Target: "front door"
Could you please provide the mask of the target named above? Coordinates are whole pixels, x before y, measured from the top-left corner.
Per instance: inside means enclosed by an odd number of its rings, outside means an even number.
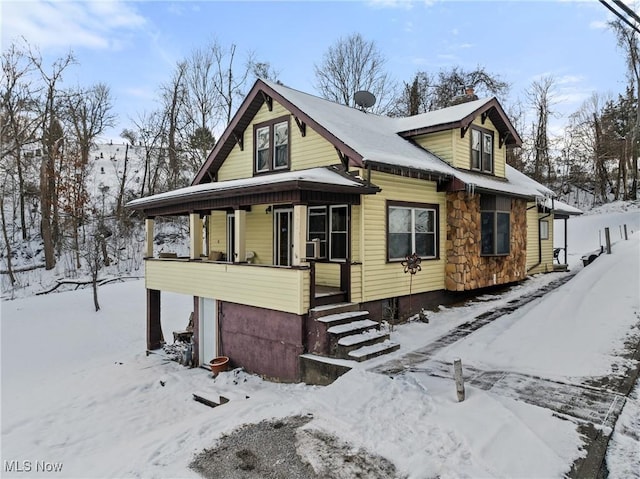
[[[291,266],[293,243],[293,209],[279,209],[274,211],[274,264],[281,266]]]

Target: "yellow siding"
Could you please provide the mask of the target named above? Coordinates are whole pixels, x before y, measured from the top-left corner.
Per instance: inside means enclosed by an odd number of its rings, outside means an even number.
[[[316,284],[325,286],[340,287],[340,263],[327,263],[318,262],[316,265]]]
[[[256,264],[269,265],[273,265],[273,215],[264,213],[268,205],[253,205],[251,210],[246,214],[246,250],[256,253],[253,262]],[[226,221],[227,213],[223,211],[213,211],[211,215],[209,238],[210,238],[210,251],[221,251],[226,254],[227,223]]]
[[[266,214],[265,211],[268,205],[254,205],[249,213],[247,213],[246,221],[247,231],[246,245],[247,251],[251,251],[256,254],[254,263],[265,265],[273,265],[273,213]]]
[[[353,262],[357,262],[361,261],[361,232],[360,228],[361,216],[361,209],[360,205],[353,205],[351,209],[351,259]]]
[[[435,154],[455,167],[470,170],[470,165],[471,152],[470,145],[470,134],[468,131],[462,139],[460,135],[461,130],[459,129],[449,130],[423,135],[413,138],[419,145]],[[494,131],[494,175],[505,178],[506,147],[499,148],[499,135],[497,130],[489,118],[486,119],[484,125],[479,117],[473,121],[473,125],[490,130]]]
[[[459,130],[448,130],[440,132],[432,133],[413,138],[419,145],[435,154],[444,160],[451,164],[454,155],[453,150],[455,142],[454,141],[454,134],[457,133],[459,137]]]
[[[309,304],[309,271],[305,269],[294,269],[245,265],[237,265],[206,262],[196,262],[161,260],[148,260],[145,264],[145,271],[146,288],[183,294],[205,297],[297,314],[306,314]]]
[[[363,301],[362,296],[362,265],[351,265],[351,302],[359,303]]]
[[[527,269],[529,274],[533,274],[553,271],[553,217],[538,213],[535,203],[529,203],[527,213]],[[540,243],[542,255],[540,257],[539,238],[539,219],[547,220],[549,227],[549,239],[544,240],[540,240]]]
[[[291,116],[289,126],[291,170],[297,170],[321,166],[325,166],[340,163],[335,149],[332,145],[307,125],[305,138],[302,136],[293,116]],[[237,143],[218,171],[218,181],[253,177],[253,137],[254,125],[272,119],[289,115],[289,111],[274,100],[272,111],[264,104],[244,132],[244,149],[241,151]]]
[[[226,246],[226,212],[222,211],[212,211],[210,216],[209,225],[209,251],[220,251],[227,255]]]
[[[464,169],[470,169],[471,147],[470,133],[468,130],[463,139],[460,136],[460,129],[454,130],[453,166]],[[499,149],[499,135],[497,130],[489,118],[486,119],[484,125],[480,118],[476,118],[472,124],[482,128],[490,130],[494,132],[494,175],[501,177],[505,177],[506,150],[506,145]]]
[[[439,229],[439,260],[424,260],[421,265],[422,270],[413,277],[412,293],[431,291],[444,289],[444,278],[446,227],[446,203],[445,194],[436,192],[436,183],[421,180],[401,177],[383,173],[372,172],[372,183],[380,187],[382,192],[374,196],[366,196],[363,200],[362,211],[364,219],[364,269],[362,289],[362,301],[369,301],[391,297],[409,295],[410,274],[405,274],[402,265],[398,262],[386,263],[386,200],[406,201],[410,202],[438,204],[440,220]]]

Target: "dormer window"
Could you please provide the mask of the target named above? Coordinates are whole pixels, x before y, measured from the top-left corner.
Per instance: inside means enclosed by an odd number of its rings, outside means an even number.
[[[489,173],[493,173],[494,156],[493,151],[493,133],[487,130],[472,128],[471,131],[471,169]]]
[[[254,170],[255,173],[264,173],[273,171],[289,169],[289,117],[283,117],[261,123],[254,126],[254,159],[255,157]]]

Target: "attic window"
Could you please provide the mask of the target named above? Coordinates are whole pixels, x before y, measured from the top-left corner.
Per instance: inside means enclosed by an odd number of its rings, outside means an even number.
[[[472,128],[471,133],[471,169],[489,173],[493,173],[494,156],[493,153],[493,131],[481,129]]]
[[[290,162],[289,147],[289,117],[282,117],[261,123],[254,126],[254,173],[263,173],[289,169]]]

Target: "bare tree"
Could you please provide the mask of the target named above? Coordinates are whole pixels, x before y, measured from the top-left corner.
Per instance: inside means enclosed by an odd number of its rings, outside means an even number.
[[[183,61],[178,63],[170,81],[162,86],[163,106],[163,112],[165,116],[167,128],[166,135],[168,147],[168,172],[167,185],[170,190],[180,186],[181,161],[179,157],[181,148],[179,135],[182,110],[185,104],[186,92],[185,81],[185,77],[187,69],[187,63]]]
[[[221,116],[225,126],[228,125],[235,111],[235,101],[240,99],[244,94],[248,77],[252,70],[252,66],[254,62],[252,53],[248,53],[248,56],[244,64],[238,66],[236,62],[236,53],[237,45],[231,44],[227,50],[217,42],[211,46],[216,64],[215,68],[216,80],[214,83],[220,96]]]
[[[354,95],[358,90],[365,90],[371,92],[377,99],[376,105],[370,110],[376,113],[386,113],[391,110],[395,92],[395,85],[390,76],[385,69],[386,60],[374,41],[366,41],[358,32],[345,38],[338,39],[325,53],[321,63],[314,65],[316,88],[323,98],[352,107],[356,107]]]
[[[631,168],[633,172],[632,184],[630,194],[631,198],[636,199],[638,190],[638,154],[636,146],[640,137],[640,45],[637,31],[624,24],[621,19],[617,19],[608,23],[615,33],[617,40],[618,46],[624,51],[627,65],[627,72],[628,78],[636,97],[636,102],[635,121],[629,133],[630,138],[632,162]]]
[[[107,128],[115,125],[116,116],[112,113],[113,103],[109,87],[101,82],[87,89],[79,88],[67,92],[63,100],[63,107],[65,116],[69,124],[71,132],[79,148],[81,160],[85,166],[89,161],[90,151],[98,136],[104,132]]]
[[[605,153],[602,124],[601,119],[606,98],[594,93],[591,97],[582,104],[578,111],[569,117],[568,135],[571,139],[571,143],[567,147],[566,155],[572,160],[568,172],[572,181],[583,188],[593,184],[594,202],[603,203],[608,201],[608,193],[611,189],[611,185],[608,168],[608,159]],[[583,175],[580,171],[587,171],[588,175]]]
[[[142,196],[155,194],[159,188],[161,172],[164,168],[162,161],[166,147],[165,139],[166,135],[166,124],[167,118],[160,110],[149,113],[143,113],[138,115],[137,119],[132,120],[134,125],[139,146],[143,149],[144,159],[144,167],[142,180],[140,186],[139,196]]]
[[[59,92],[58,86],[64,72],[75,60],[73,54],[69,53],[53,62],[50,73],[46,71],[40,55],[37,51],[29,50],[29,57],[34,66],[39,72],[44,85],[44,99],[39,116],[42,134],[43,155],[40,170],[41,233],[43,241],[45,260],[45,267],[48,271],[55,266],[55,245],[60,241],[56,192],[56,161],[62,154],[64,139],[64,134],[59,122],[58,101]]]
[[[22,239],[27,241],[28,233],[25,212],[25,198],[26,200],[24,153],[25,147],[35,142],[36,134],[40,119],[38,115],[36,102],[37,90],[31,78],[34,68],[25,50],[20,48],[15,43],[2,53],[2,82],[0,86],[0,95],[1,99],[0,114],[0,158],[11,156],[14,161],[15,169],[18,179],[19,211]]]
[[[397,116],[409,116],[450,106],[457,101],[468,88],[473,89],[474,95],[479,97],[494,96],[501,98],[505,98],[509,90],[509,84],[501,80],[499,75],[488,73],[484,67],[479,66],[472,70],[465,70],[456,66],[449,69],[441,69],[436,76],[424,71],[417,72],[411,84],[404,82],[404,86],[395,102],[395,107],[392,113]]]
[[[553,113],[552,108],[554,100],[556,83],[554,78],[550,76],[546,76],[534,81],[527,91],[527,94],[530,104],[536,115],[534,139],[533,178],[539,181],[551,181],[553,174],[553,170],[551,160],[549,142],[549,118]]]

